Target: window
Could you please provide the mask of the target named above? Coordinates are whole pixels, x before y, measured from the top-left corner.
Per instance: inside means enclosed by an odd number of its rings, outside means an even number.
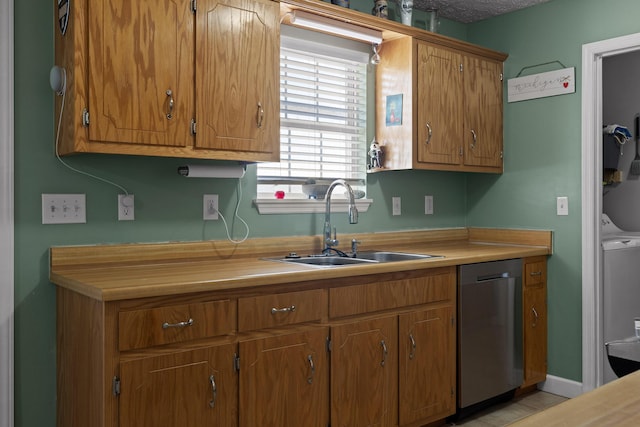
[[[361,43],[342,40],[326,43],[315,41],[325,35],[283,26],[281,40],[280,67],[280,140],[281,154],[279,163],[262,163],[257,166],[259,199],[274,199],[275,191],[284,190],[287,199],[305,199],[310,197],[303,193],[302,183],[328,184],[339,177],[347,180],[355,190],[365,191],[367,143],[367,66],[371,47]],[[349,43],[348,48],[335,45]],[[334,197],[343,195],[341,191],[335,193]],[[336,37],[325,36],[331,40]],[[315,39],[309,41],[309,35]]]

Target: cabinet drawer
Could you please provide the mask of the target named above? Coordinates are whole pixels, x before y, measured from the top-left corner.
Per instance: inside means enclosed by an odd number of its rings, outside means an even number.
[[[268,328],[304,322],[317,321],[327,317],[327,298],[325,290],[315,290],[286,293],[254,297],[240,298],[238,302],[238,321],[239,331],[244,331]]]
[[[524,280],[525,286],[540,286],[546,282],[546,260],[542,259],[542,260],[531,262],[525,262],[525,275]]]
[[[130,311],[119,312],[119,347],[121,351],[179,342],[196,339],[228,334],[235,331],[236,306],[234,301],[228,300],[221,300],[208,302]]]
[[[333,318],[373,312],[441,301],[455,301],[456,272],[452,266],[433,270],[421,277],[406,279],[380,282],[330,289],[329,298],[329,316]]]

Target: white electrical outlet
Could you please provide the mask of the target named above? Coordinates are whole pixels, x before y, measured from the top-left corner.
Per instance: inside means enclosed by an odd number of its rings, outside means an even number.
[[[134,194],[118,194],[118,220],[120,221],[135,220],[134,201]]]
[[[397,216],[401,215],[401,198],[399,197],[392,197],[392,214],[393,216]]]
[[[432,215],[433,213],[433,196],[431,195],[425,195],[425,215]]]
[[[42,194],[42,224],[49,224],[82,223],[86,223],[86,201],[85,194]]]
[[[219,215],[218,214],[218,195],[217,194],[213,195],[203,195],[203,220],[218,220]]]

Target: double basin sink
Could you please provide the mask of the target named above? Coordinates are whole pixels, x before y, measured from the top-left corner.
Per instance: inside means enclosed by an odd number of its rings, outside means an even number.
[[[270,258],[270,260],[290,263],[307,265],[317,267],[329,267],[353,265],[369,263],[383,263],[416,260],[434,258],[438,258],[441,256],[385,251],[363,251],[357,253],[356,257],[333,255],[322,255],[302,256],[292,253],[285,257],[281,258]]]

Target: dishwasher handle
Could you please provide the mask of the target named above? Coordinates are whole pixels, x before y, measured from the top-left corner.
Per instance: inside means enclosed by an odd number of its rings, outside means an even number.
[[[487,275],[479,276],[476,277],[476,282],[481,282],[492,281],[502,279],[507,279],[512,278],[508,272],[505,272],[501,273],[496,273]]]

